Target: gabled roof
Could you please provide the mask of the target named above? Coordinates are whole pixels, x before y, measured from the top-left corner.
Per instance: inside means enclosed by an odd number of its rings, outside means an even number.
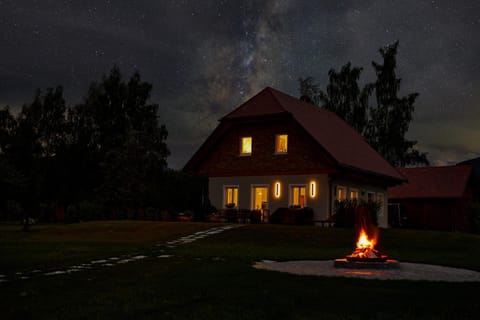
[[[280,114],[290,114],[325,150],[341,166],[387,177],[402,181],[405,180],[390,164],[367,143],[364,138],[342,119],[333,113],[271,88],[267,87],[256,95],[222,118],[222,122],[238,119],[264,116]]]
[[[396,169],[408,179],[408,183],[392,187],[388,189],[388,195],[389,199],[437,198],[459,198],[463,196],[467,187],[468,182],[472,174],[472,166],[468,165],[460,165],[456,166],[436,167],[402,168]]]

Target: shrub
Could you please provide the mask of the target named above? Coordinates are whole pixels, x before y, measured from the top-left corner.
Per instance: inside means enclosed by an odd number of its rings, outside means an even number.
[[[294,207],[288,208],[278,208],[270,217],[270,223],[275,224],[286,224],[307,225],[313,225],[313,220],[314,212],[312,208],[306,207],[302,208]]]
[[[480,202],[476,202],[471,204],[468,211],[469,211],[469,218],[472,230],[470,230],[474,233],[480,233]]]

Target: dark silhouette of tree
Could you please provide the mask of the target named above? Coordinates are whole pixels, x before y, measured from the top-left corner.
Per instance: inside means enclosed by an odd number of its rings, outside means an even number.
[[[402,97],[398,97],[400,89],[401,79],[397,78],[395,71],[396,67],[396,57],[399,41],[379,49],[383,59],[383,64],[372,62],[374,68],[377,76],[377,80],[374,84],[376,101],[376,106],[370,108],[370,121],[367,129],[366,136],[370,144],[377,150],[391,163],[396,166],[400,166],[420,164],[429,164],[426,155],[413,148],[418,141],[406,140],[405,135],[409,129],[409,125],[413,118],[414,106],[418,93],[412,93]]]
[[[308,77],[306,78],[299,78],[299,83],[300,99],[307,102],[312,104],[319,105],[320,100],[319,96],[320,94],[320,90],[318,85],[314,83],[314,78],[312,77]]]
[[[319,89],[318,85],[315,85],[313,77],[299,78],[301,99],[308,102],[321,106],[326,109],[335,113],[347,122],[361,134],[365,133],[368,119],[367,113],[369,96],[371,96],[372,86],[367,84],[364,88],[360,89],[358,81],[363,68],[351,67],[351,62],[343,66],[339,73],[334,69],[330,69],[328,73],[329,81],[325,92]]]
[[[114,68],[98,82],[92,82],[82,103],[72,108],[66,108],[62,87],[50,88],[43,92],[37,91],[32,102],[24,105],[18,115],[14,116],[8,107],[0,109],[0,207],[1,218],[8,207],[7,200],[14,200],[23,213],[25,224],[24,229],[28,231],[30,218],[39,218],[45,221],[51,220],[63,212],[67,220],[74,221],[81,219],[97,219],[117,217],[134,217],[133,213],[146,207],[179,211],[192,209],[197,210],[204,209],[209,205],[205,198],[208,183],[203,179],[189,177],[181,172],[166,169],[169,152],[166,143],[168,133],[165,126],[159,124],[158,105],[149,103],[152,85],[142,80],[139,73],[135,72],[129,79],[124,80],[118,68]]]
[[[63,190],[62,185],[63,179],[58,174],[64,166],[58,162],[58,156],[63,151],[66,141],[65,111],[66,109],[62,87],[48,88],[45,94],[38,90],[32,103],[23,106],[16,120],[17,125],[9,151],[8,156],[19,172],[25,177],[28,182],[21,198],[24,209],[25,230],[27,230],[29,218],[38,217],[41,203],[50,203],[59,198],[58,194]]]
[[[377,78],[375,83],[366,84],[361,90],[358,83],[363,68],[351,67],[350,62],[343,66],[339,72],[333,69],[329,70],[329,82],[324,93],[311,77],[299,79],[301,99],[308,102],[318,105],[335,113],[346,121],[354,128],[388,161],[395,166],[400,166],[420,164],[429,164],[425,154],[413,148],[417,142],[404,139],[413,118],[414,103],[418,93],[410,94],[400,98],[398,96],[401,80],[397,78],[395,73],[396,65],[396,57],[398,45],[398,41],[391,45],[379,49],[384,61],[383,65],[372,62]],[[370,105],[371,95],[375,92],[376,103],[374,107]]]
[[[158,118],[158,104],[148,104],[152,85],[142,81],[138,71],[128,81],[124,81],[118,68],[114,67],[108,76],[104,76],[101,82],[93,82],[90,86],[88,93],[83,104],[77,106],[69,114],[73,133],[72,137],[74,144],[81,150],[87,151],[88,157],[84,162],[92,164],[84,170],[93,170],[95,176],[89,181],[93,183],[96,194],[102,198],[109,207],[118,206],[136,206],[141,205],[149,182],[153,179],[161,180],[160,176],[166,167],[169,151],[165,143],[168,133],[164,125],[159,125]]]

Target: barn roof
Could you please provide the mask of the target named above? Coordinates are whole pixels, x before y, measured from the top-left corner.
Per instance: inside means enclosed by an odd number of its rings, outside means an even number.
[[[408,179],[408,183],[392,187],[388,189],[388,195],[389,199],[401,199],[424,198],[459,198],[464,195],[468,182],[472,174],[472,166],[468,165],[458,165],[456,166],[434,167],[404,168],[398,168],[397,170]]]
[[[296,121],[342,166],[360,170],[400,180],[405,180],[390,164],[367,143],[361,135],[342,119],[332,112],[328,111],[269,87],[268,87],[222,118],[221,121],[270,115],[281,114],[291,114]]]

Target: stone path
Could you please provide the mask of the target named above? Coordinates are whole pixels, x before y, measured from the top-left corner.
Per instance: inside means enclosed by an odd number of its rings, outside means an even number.
[[[263,261],[254,263],[253,267],[258,269],[282,272],[300,275],[307,275],[333,277],[345,277],[375,280],[393,280],[434,281],[457,282],[480,282],[480,272],[464,269],[432,265],[402,262],[399,269],[384,269],[380,270],[374,269],[352,269],[334,268],[334,260],[314,261],[290,261],[280,262],[265,260]]]
[[[25,280],[39,276],[53,276],[79,272],[86,270],[97,269],[103,267],[111,267],[145,259],[147,257],[168,258],[174,256],[169,254],[164,254],[165,248],[174,248],[180,245],[188,244],[201,239],[235,228],[242,226],[240,223],[235,225],[226,225],[196,232],[190,235],[184,236],[178,239],[164,243],[159,243],[154,246],[158,248],[148,255],[136,253],[132,254],[125,254],[120,256],[103,259],[93,260],[89,262],[77,265],[60,268],[53,270],[44,271],[40,270],[36,270],[25,272],[18,272],[10,276],[0,274],[0,283],[15,280]]]

